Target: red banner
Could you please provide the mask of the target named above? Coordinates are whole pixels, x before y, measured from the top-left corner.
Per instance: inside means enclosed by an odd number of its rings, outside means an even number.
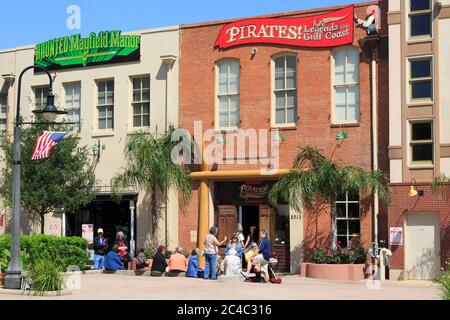
[[[259,44],[263,43],[280,44],[293,46],[312,47],[334,47],[349,44],[353,42],[354,17],[354,10],[353,5],[330,13],[318,15],[298,18],[267,18],[243,20],[228,24],[222,28],[214,46],[222,49],[244,44]]]

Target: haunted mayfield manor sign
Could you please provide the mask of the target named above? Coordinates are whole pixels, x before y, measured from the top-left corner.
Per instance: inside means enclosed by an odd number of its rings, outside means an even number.
[[[78,34],[51,40],[38,44],[35,49],[35,64],[46,68],[50,70],[74,67],[85,67],[89,65],[97,65],[101,64],[140,60],[140,49],[141,39],[140,35],[122,35],[121,31],[104,31],[97,33],[90,33],[89,37],[83,38]]]
[[[334,47],[353,43],[354,10],[353,5],[336,11],[323,14],[305,17],[291,18],[266,18],[242,20],[225,25],[220,32],[215,44],[215,47],[222,49],[245,44],[277,44],[306,47]]]

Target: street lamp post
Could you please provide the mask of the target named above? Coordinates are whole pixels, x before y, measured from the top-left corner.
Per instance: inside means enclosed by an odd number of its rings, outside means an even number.
[[[49,90],[46,105],[43,110],[36,110],[32,113],[39,114],[43,114],[45,120],[49,121],[48,124],[55,120],[57,115],[67,113],[57,109],[54,104],[54,96],[52,92],[52,87],[53,81],[50,73],[46,68],[34,65],[26,68],[20,74],[18,82],[18,91],[16,117],[14,124],[13,153],[13,194],[12,203],[13,215],[12,220],[11,259],[6,274],[4,285],[6,289],[21,289],[22,268],[20,260],[20,201],[21,183],[20,176],[21,154],[21,129],[20,112],[21,86],[22,78],[25,72],[31,69],[42,71],[48,75],[49,81]]]

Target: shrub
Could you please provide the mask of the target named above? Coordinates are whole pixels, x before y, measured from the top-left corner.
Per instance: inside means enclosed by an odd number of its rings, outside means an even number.
[[[34,263],[27,272],[27,278],[30,285],[31,289],[39,294],[49,291],[59,291],[62,289],[63,281],[63,277],[60,271],[63,271],[57,261],[53,260],[50,260],[45,257],[39,257]]]
[[[149,247],[147,248],[146,248],[144,253],[147,259],[153,259],[154,255],[155,255],[156,251],[153,247]]]
[[[444,273],[443,274],[439,280],[442,298],[445,300],[450,300],[450,258],[449,260],[445,262],[445,268],[443,269]]]
[[[349,247],[341,247],[338,242],[334,248],[323,248],[315,249],[313,253],[313,262],[319,264],[362,264],[366,262],[367,256],[367,251],[359,240],[360,239],[353,239]]]
[[[62,270],[66,270],[71,265],[77,265],[83,271],[86,267],[89,257],[86,251],[87,247],[87,241],[78,237],[59,237],[44,235],[33,235],[31,236],[22,236],[20,240],[21,258],[24,269],[27,270],[40,258],[51,260],[58,264]],[[0,261],[6,260],[9,264],[9,257],[5,253],[5,249],[9,254],[11,239],[8,234],[7,236],[0,237]]]
[[[181,253],[183,253],[181,254],[187,258],[189,257],[190,253],[190,251],[184,248],[183,248]]]

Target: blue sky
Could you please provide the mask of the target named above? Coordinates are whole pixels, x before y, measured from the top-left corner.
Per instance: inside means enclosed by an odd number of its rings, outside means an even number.
[[[126,31],[187,23],[191,23],[215,20],[289,11],[361,2],[361,0],[317,0],[313,1],[299,0],[174,0],[167,1],[155,0],[28,0],[17,0],[13,1],[2,1],[0,9],[0,49],[10,48],[18,46],[34,44],[58,37],[79,33],[83,35],[104,30],[121,30]],[[70,5],[78,5],[81,11],[81,29],[70,30],[65,26],[69,15],[65,12]]]

